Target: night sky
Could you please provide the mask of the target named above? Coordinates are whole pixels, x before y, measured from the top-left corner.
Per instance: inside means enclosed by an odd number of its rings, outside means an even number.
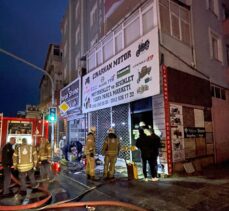
[[[49,43],[60,44],[61,38],[60,27],[67,5],[68,0],[0,0],[0,48],[10,52],[44,69],[44,65],[48,49]],[[4,116],[16,116],[17,111],[24,111],[27,104],[37,105],[39,102],[39,84],[42,76],[41,72],[26,65],[10,57],[5,55],[0,52],[0,113],[3,112]]]

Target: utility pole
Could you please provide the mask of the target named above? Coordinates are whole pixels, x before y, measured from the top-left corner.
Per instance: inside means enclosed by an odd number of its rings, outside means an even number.
[[[49,73],[45,70],[35,65],[30,62],[25,60],[25,59],[19,57],[14,54],[7,51],[1,48],[0,47],[0,52],[9,56],[25,64],[34,68],[35,69],[40,71],[46,75],[47,75],[51,82],[51,103],[53,107],[55,105],[54,92],[55,88],[54,83],[54,81]],[[51,126],[52,126],[51,133],[51,141],[52,155],[52,159],[53,161],[54,149],[54,124],[52,121]]]

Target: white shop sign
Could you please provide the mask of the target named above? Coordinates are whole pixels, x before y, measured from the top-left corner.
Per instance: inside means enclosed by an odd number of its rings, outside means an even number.
[[[96,69],[83,77],[82,92],[82,108],[84,113],[93,111],[117,105],[126,103],[151,96],[155,95],[160,93],[159,61],[158,34],[158,29],[157,27],[136,41],[130,46]]]

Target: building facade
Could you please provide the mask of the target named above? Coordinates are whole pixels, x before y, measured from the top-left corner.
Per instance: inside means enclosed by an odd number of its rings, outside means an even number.
[[[115,128],[123,146],[134,145],[138,134],[138,125],[141,120],[154,127],[157,134],[161,136],[163,145],[160,153],[159,162],[160,171],[169,174],[184,169],[183,164],[191,161],[197,169],[215,162],[221,162],[229,159],[229,154],[226,150],[229,144],[229,139],[226,128],[229,117],[229,104],[228,87],[229,89],[227,56],[228,46],[228,35],[226,31],[227,12],[228,5],[222,1],[207,1],[150,0],[146,1],[114,0],[95,1],[70,1],[63,26],[67,28],[63,37],[63,43],[66,61],[63,69],[68,82],[81,79],[81,103],[77,106],[78,111],[71,121],[70,114],[65,113],[70,125],[76,123],[71,128],[77,128],[77,118],[81,117],[86,130],[91,126],[97,126],[97,152],[100,153],[103,140],[109,127]],[[140,161],[139,151],[134,152],[121,152],[120,157],[136,161]],[[77,31],[78,25],[69,19],[69,17],[83,25]],[[81,42],[81,48],[77,48],[76,43],[77,36]],[[80,57],[81,61],[78,66],[73,61]],[[72,75],[72,71],[76,71],[76,75]],[[72,37],[66,32],[71,31]],[[82,71],[82,67],[86,69],[86,72]],[[80,12],[77,8],[81,8]]]
[[[45,63],[44,68],[52,78],[54,83],[54,105],[52,105],[52,87],[51,82],[47,75],[43,75],[43,76],[40,83],[40,99],[39,110],[44,120],[46,115],[47,116],[49,111],[49,107],[53,106],[57,106],[58,108],[60,96],[59,93],[62,88],[63,88],[64,82],[63,84],[62,63],[62,52],[59,45],[51,44],[50,43],[48,50]],[[55,125],[54,132],[54,143],[56,143],[59,138],[59,134],[64,132],[63,120],[62,122],[61,118]],[[51,141],[51,126],[50,124],[49,131],[49,138]],[[59,131],[61,132],[56,132]]]

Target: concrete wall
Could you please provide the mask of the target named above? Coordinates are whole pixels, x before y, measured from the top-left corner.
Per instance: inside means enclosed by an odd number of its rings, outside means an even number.
[[[227,91],[226,100],[227,101],[216,98],[212,98],[213,107],[212,108],[213,127],[214,133],[215,148],[216,160],[217,163],[227,160],[229,160],[229,130],[228,132],[229,126],[229,111],[228,113],[229,107],[229,91]]]
[[[211,58],[210,50],[209,29],[210,28],[215,32],[222,38],[222,9],[221,0],[218,1],[219,5],[219,18],[217,16],[207,9],[207,1],[203,0],[204,1],[192,1],[192,10],[193,26],[194,44],[194,48],[196,57],[196,61],[197,69],[204,73],[204,74],[209,75],[211,82],[224,87],[229,87],[229,86],[226,80],[225,61],[225,56],[223,57],[223,61],[221,62]],[[223,48],[224,43],[223,41],[222,48]]]

